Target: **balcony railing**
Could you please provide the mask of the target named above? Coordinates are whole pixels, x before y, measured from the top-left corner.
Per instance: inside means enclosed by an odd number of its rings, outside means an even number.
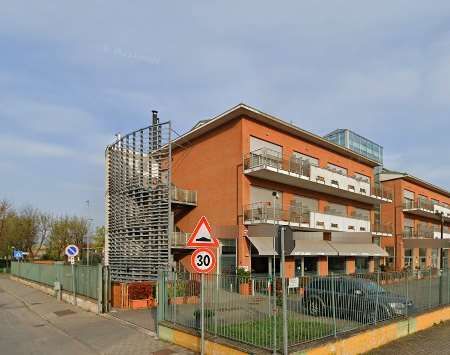
[[[442,212],[446,218],[450,217],[450,207],[448,206],[431,200],[418,198],[420,199],[412,200],[408,199],[404,199],[403,204],[403,208],[407,210],[412,210],[417,209],[424,210],[430,213],[434,214],[437,212]]]
[[[272,223],[289,224],[314,229],[358,232],[365,231],[370,231],[370,222],[366,216],[360,216],[356,215],[350,216],[331,209],[326,209],[322,212],[303,207],[292,206],[286,210],[279,207],[275,207],[269,202],[258,202],[244,207],[244,223],[250,224],[259,223]]]
[[[403,237],[406,238],[434,238],[434,228],[426,226],[420,226],[420,225],[416,227],[411,227],[405,226],[403,232]]]
[[[189,238],[191,234],[192,233],[178,232],[174,232],[172,233],[171,242],[171,246],[174,247],[185,247]]]
[[[320,184],[334,187],[343,190],[367,196],[374,196],[377,198],[392,200],[392,191],[381,186],[373,186],[368,178],[357,176],[348,175],[336,169],[319,167],[313,164],[308,160],[292,156],[288,158],[282,157],[280,153],[267,148],[262,148],[249,153],[244,156],[244,170],[264,167],[268,167],[284,173],[288,173],[292,176],[306,178],[311,181]]]
[[[371,225],[371,229],[372,233],[380,234],[391,235],[393,234],[393,225],[391,224],[385,223],[387,224],[379,223],[374,223]]]
[[[197,205],[197,191],[189,190],[180,188],[173,185],[172,184],[171,191],[171,198],[172,202],[185,204],[196,205]]]

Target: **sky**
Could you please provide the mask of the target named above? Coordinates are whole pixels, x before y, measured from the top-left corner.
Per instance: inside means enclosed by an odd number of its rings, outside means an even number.
[[[197,121],[214,116],[241,102],[246,103],[322,136],[337,128],[348,128],[384,146],[385,167],[407,172],[450,190],[450,1],[444,1],[289,1],[114,1],[0,1],[0,199],[5,198],[18,207],[33,206],[57,215],[76,214],[87,216],[99,225],[104,223],[104,150],[118,132],[125,133],[150,125],[152,108],[158,110],[162,121],[171,120],[176,131],[181,133],[191,128]]]

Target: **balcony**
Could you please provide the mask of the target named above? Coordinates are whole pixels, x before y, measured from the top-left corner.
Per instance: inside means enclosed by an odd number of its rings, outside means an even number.
[[[172,204],[188,206],[197,206],[197,191],[189,190],[180,188],[173,185],[172,184],[171,191],[171,200]]]
[[[450,248],[450,235],[447,230],[444,229],[444,240],[440,241],[440,230],[438,233],[437,228],[426,226],[421,226],[420,224],[416,227],[404,227],[403,236],[404,247],[407,248]]]
[[[450,222],[450,207],[445,205],[434,202],[430,200],[420,199],[414,200],[416,201],[405,199],[403,202],[403,211],[412,214],[423,217],[430,218],[436,220],[442,219],[438,213],[443,213],[445,222]]]
[[[371,230],[373,235],[385,237],[389,237],[393,236],[393,228],[392,224],[385,224],[377,223],[373,223],[371,226]]]
[[[362,216],[348,216],[339,214],[334,211],[329,209],[322,212],[314,211],[304,208],[292,207],[286,210],[276,207],[274,209],[270,202],[261,202],[249,205],[244,210],[244,224],[249,225],[263,223],[288,225],[295,228],[304,228],[314,230],[355,232],[370,232],[370,221],[366,218]]]
[[[172,248],[187,248],[186,244],[191,234],[191,233],[182,232],[176,231],[178,232],[172,232],[171,241],[170,239],[171,243],[170,243]]]
[[[392,202],[392,195],[390,191],[372,186],[368,179],[359,178],[355,176],[343,175],[341,172],[312,165],[307,161],[293,156],[287,159],[282,157],[276,152],[266,148],[263,148],[244,155],[244,174],[255,177],[301,188],[345,198],[369,204],[376,204]]]

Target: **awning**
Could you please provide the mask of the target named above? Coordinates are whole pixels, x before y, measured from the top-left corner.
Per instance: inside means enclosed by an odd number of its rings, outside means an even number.
[[[333,256],[338,255],[337,251],[331,247],[327,241],[321,240],[295,240],[295,246],[291,254],[293,256]]]
[[[258,251],[259,255],[266,256],[270,256],[274,255],[273,241],[273,237],[247,237],[255,247]],[[279,255],[276,253],[275,251],[275,255]]]
[[[336,250],[339,256],[370,256],[387,257],[388,253],[377,245],[369,243],[341,243],[329,242],[332,248]]]

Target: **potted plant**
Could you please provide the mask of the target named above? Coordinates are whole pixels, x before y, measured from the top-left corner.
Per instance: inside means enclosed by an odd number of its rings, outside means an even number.
[[[237,270],[237,277],[239,285],[239,293],[243,295],[250,295],[251,284],[251,280],[250,279],[251,273],[244,268],[240,267]]]
[[[196,309],[194,312],[195,323],[195,327],[198,329],[202,328],[201,327],[201,311],[200,309]],[[215,313],[214,310],[210,309],[206,309],[205,308],[204,313],[205,323],[209,317],[210,318],[214,317]]]
[[[152,285],[145,283],[136,283],[128,285],[128,294],[129,304],[130,308],[135,309],[140,309],[147,308],[153,304],[153,294]]]

